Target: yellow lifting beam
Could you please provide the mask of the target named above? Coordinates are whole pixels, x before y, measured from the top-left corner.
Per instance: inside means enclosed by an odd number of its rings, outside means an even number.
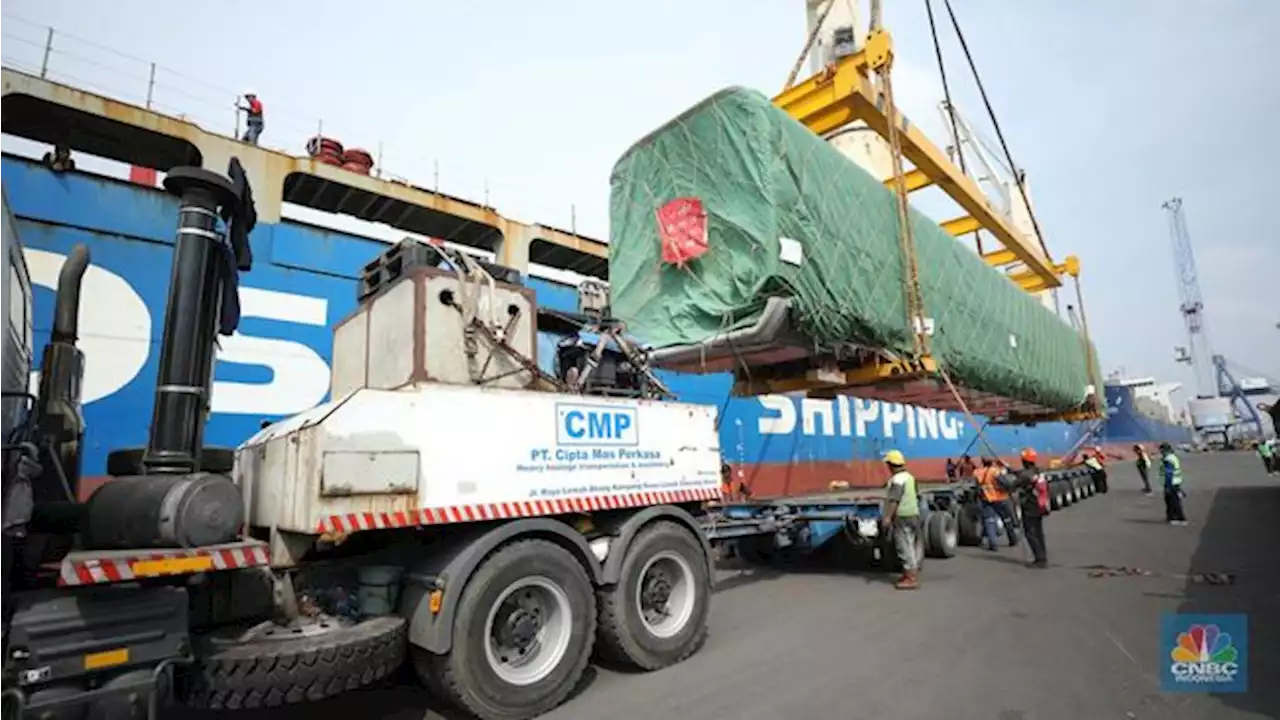
[[[1025,270],[1008,275],[1010,279],[1026,291],[1032,293],[1038,292],[1049,289],[1037,274]],[[1074,278],[1079,277],[1079,259],[1075,256],[1068,256],[1063,263],[1052,265],[1056,276],[1068,275]]]
[[[834,63],[822,71],[776,96],[773,103],[820,136],[856,121],[863,121],[887,141],[889,129],[884,97],[871,81],[869,72],[892,62],[893,52],[891,37],[885,30],[872,30],[861,50]],[[916,167],[904,175],[908,189],[913,190],[937,184],[969,215],[942,224],[950,234],[961,235],[981,229],[988,231],[1017,261],[1021,261],[1044,289],[1060,287],[1062,283],[1054,265],[1037,243],[1014,228],[1011,221],[993,208],[976,183],[951,162],[942,151],[895,109],[892,114],[898,121],[898,134],[903,156]]]

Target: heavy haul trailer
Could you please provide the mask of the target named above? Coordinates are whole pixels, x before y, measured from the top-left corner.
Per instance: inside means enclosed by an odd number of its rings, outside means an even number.
[[[149,446],[113,454],[111,466],[119,473],[82,504],[75,502],[81,425],[77,391],[84,356],[75,348],[79,279],[89,261],[82,248],[62,270],[53,342],[45,350],[40,394],[26,414],[6,396],[5,497],[5,717],[154,716],[169,695],[198,708],[241,709],[319,699],[383,679],[406,659],[434,692],[481,718],[529,718],[565,700],[595,651],[647,670],[679,662],[697,650],[706,632],[712,572],[711,548],[696,516],[705,501],[719,497],[720,464],[714,408],[629,396],[618,379],[635,381],[635,368],[596,352],[575,373],[575,388],[592,372],[611,378],[610,395],[566,394],[563,380],[540,373],[534,360],[533,296],[502,270],[420,244],[396,246],[366,268],[358,310],[335,329],[333,401],[263,429],[233,453],[202,445],[216,334],[234,324],[235,275],[251,262],[241,241],[254,222],[249,186],[201,169],[173,168],[165,187],[182,198]],[[30,286],[25,282],[22,319],[5,340],[30,338]],[[6,254],[12,267],[22,266],[21,251],[6,222]],[[16,355],[30,359],[29,339]]]
[[[713,543],[727,545],[739,557],[750,563],[769,564],[796,559],[842,544],[859,552],[874,565],[888,566],[896,562],[891,541],[880,533],[879,524],[884,495],[883,490],[857,490],[717,505],[704,518],[704,530]],[[983,536],[981,504],[977,482],[969,478],[952,483],[923,486],[920,493],[924,532],[920,539],[925,557],[952,558],[958,546],[978,546]],[[1095,494],[1096,488],[1086,467],[1045,470],[1051,511],[1061,510]],[[996,520],[1000,533],[1006,532],[1000,520]]]

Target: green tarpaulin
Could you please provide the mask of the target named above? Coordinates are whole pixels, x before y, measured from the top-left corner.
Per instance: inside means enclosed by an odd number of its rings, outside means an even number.
[[[894,194],[756,91],[732,88],[716,93],[638,142],[616,163],[611,180],[610,278],[613,311],[637,337],[657,348],[696,343],[755,321],[769,296],[793,297],[793,323],[820,348],[849,342],[908,354],[914,346],[907,319],[903,267]],[[925,216],[913,210],[912,217],[925,314],[935,322],[930,351],[963,386],[1062,410],[1083,403],[1089,378],[1080,336],[1057,316]],[[706,252],[681,266],[663,260],[657,213],[680,198],[700,199],[708,227]],[[797,265],[782,259],[784,243],[790,261],[797,243],[804,253]]]

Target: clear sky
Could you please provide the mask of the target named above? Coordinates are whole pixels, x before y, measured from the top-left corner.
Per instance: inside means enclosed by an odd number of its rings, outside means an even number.
[[[804,0],[543,0],[306,2],[225,0],[218,3],[62,0],[4,0],[4,62],[39,67],[46,31],[25,21],[56,28],[51,74],[139,103],[147,94],[149,59],[159,64],[152,102],[166,113],[183,113],[212,130],[233,131],[235,94],[253,89],[267,106],[265,143],[299,153],[322,121],[324,133],[382,154],[384,170],[445,191],[490,202],[506,215],[607,237],[608,175],[614,161],[633,141],[715,89],[734,84],[777,92],[804,41]],[[1280,22],[1280,3],[1261,0],[952,0],[1016,160],[1028,173],[1039,221],[1053,255],[1077,254],[1083,261],[1087,310],[1105,369],[1190,381],[1188,369],[1173,362],[1173,346],[1185,344],[1163,200],[1183,196],[1215,349],[1243,365],[1280,378],[1280,239],[1272,222],[1280,154],[1273,132],[1280,113],[1280,47],[1272,37]],[[942,96],[922,0],[886,0],[885,21],[898,46],[897,94],[907,114],[942,145],[945,130],[935,104]],[[936,0],[952,93],[966,114],[994,138],[944,14]]]

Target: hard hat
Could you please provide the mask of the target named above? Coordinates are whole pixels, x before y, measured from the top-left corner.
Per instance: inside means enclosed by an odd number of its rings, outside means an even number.
[[[1095,446],[1094,445],[1093,450],[1096,454],[1102,454],[1103,450],[1101,446]]]
[[[1035,463],[1038,457],[1037,452],[1032,448],[1026,448],[1021,451],[1020,456],[1023,461],[1028,462]]]
[[[256,97],[256,93],[252,90],[246,90],[243,94],[247,97]]]
[[[905,466],[905,457],[901,451],[895,449],[885,452],[882,459],[887,464],[899,466]]]

